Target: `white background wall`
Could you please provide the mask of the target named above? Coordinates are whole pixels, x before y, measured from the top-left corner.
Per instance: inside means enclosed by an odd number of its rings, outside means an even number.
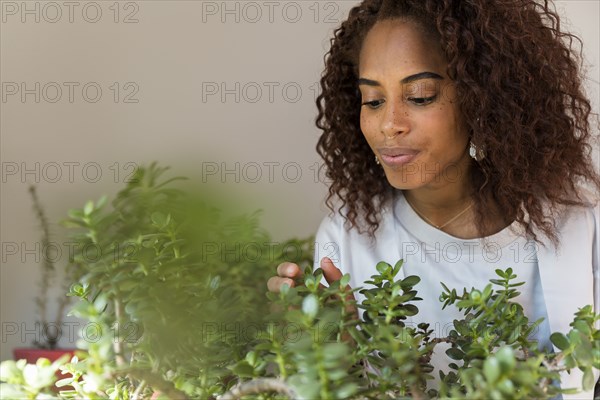
[[[54,2],[40,1],[16,2],[3,0],[0,36],[0,77],[3,84],[0,121],[2,170],[1,221],[2,263],[0,268],[2,337],[0,359],[10,358],[13,347],[30,345],[33,338],[34,304],[39,268],[34,250],[40,236],[27,191],[29,183],[37,183],[39,195],[51,220],[55,242],[65,242],[64,230],[57,224],[70,208],[81,207],[85,201],[118,191],[134,167],[156,160],[172,167],[175,174],[185,166],[201,174],[214,164],[236,172],[206,176],[209,182],[239,180],[240,193],[247,197],[249,208],[264,208],[263,224],[277,240],[314,233],[325,212],[323,200],[327,188],[315,177],[315,165],[321,164],[315,149],[319,132],[314,125],[317,84],[332,31],[357,1],[139,1]],[[599,102],[599,1],[557,1],[557,6],[568,27],[583,38],[585,55],[589,66],[587,85],[597,111]],[[60,342],[64,346],[72,345],[66,333]],[[34,89],[22,99],[22,89]],[[67,250],[57,264],[63,267]],[[70,100],[69,85],[74,89]]]

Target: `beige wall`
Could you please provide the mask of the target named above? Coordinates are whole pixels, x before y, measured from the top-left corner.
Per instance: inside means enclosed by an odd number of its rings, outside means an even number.
[[[40,235],[27,192],[28,183],[38,182],[40,196],[52,223],[56,242],[65,241],[64,232],[57,224],[70,208],[81,206],[85,200],[118,190],[134,167],[156,159],[166,166],[193,168],[200,174],[216,165],[233,171],[223,177],[229,184],[239,179],[250,208],[254,205],[265,208],[263,222],[277,239],[314,233],[325,211],[322,202],[326,187],[315,178],[315,167],[320,161],[314,149],[319,131],[314,127],[316,86],[332,30],[342,20],[355,1],[277,1],[270,2],[216,1],[49,2],[45,1],[2,1],[1,49],[1,135],[2,178],[1,209],[1,314],[2,326],[1,359],[10,358],[13,347],[28,345],[33,339],[33,314],[38,268],[33,250]],[[597,110],[599,77],[599,3],[595,1],[559,1],[557,6],[574,31],[582,36],[590,69],[587,84]],[[222,180],[219,173],[206,177],[211,183]],[[60,344],[69,345],[69,336],[66,331]],[[31,91],[22,99],[23,88]]]

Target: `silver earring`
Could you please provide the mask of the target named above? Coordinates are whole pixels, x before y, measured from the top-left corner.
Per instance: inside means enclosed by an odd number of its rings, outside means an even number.
[[[471,141],[470,140],[469,154],[474,160],[479,162],[485,158],[485,152],[483,148],[483,145],[482,147],[478,147]]]
[[[380,165],[380,162],[377,156],[375,154],[375,161],[377,165]]]

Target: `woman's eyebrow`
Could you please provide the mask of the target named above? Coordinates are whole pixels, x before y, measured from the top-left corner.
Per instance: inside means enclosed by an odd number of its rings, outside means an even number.
[[[402,79],[400,82],[402,84],[410,83],[411,82],[422,79],[432,79],[443,80],[444,78],[440,75],[433,72],[425,71],[419,73],[408,76]],[[381,86],[381,84],[377,81],[365,78],[358,78],[358,85]]]

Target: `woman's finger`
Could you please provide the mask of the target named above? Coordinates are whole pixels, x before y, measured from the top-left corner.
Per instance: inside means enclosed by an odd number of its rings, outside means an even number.
[[[284,262],[279,264],[277,268],[277,274],[281,277],[293,278],[295,279],[302,276],[302,271],[300,267],[296,264],[291,262]]]
[[[279,293],[282,285],[286,284],[290,286],[290,287],[294,287],[296,282],[292,279],[288,278],[283,278],[278,276],[274,276],[270,278],[269,279],[267,283],[268,290],[271,292]]]
[[[325,277],[326,281],[330,284],[341,279],[343,275],[341,271],[336,267],[331,259],[327,257],[321,259],[320,265]]]

